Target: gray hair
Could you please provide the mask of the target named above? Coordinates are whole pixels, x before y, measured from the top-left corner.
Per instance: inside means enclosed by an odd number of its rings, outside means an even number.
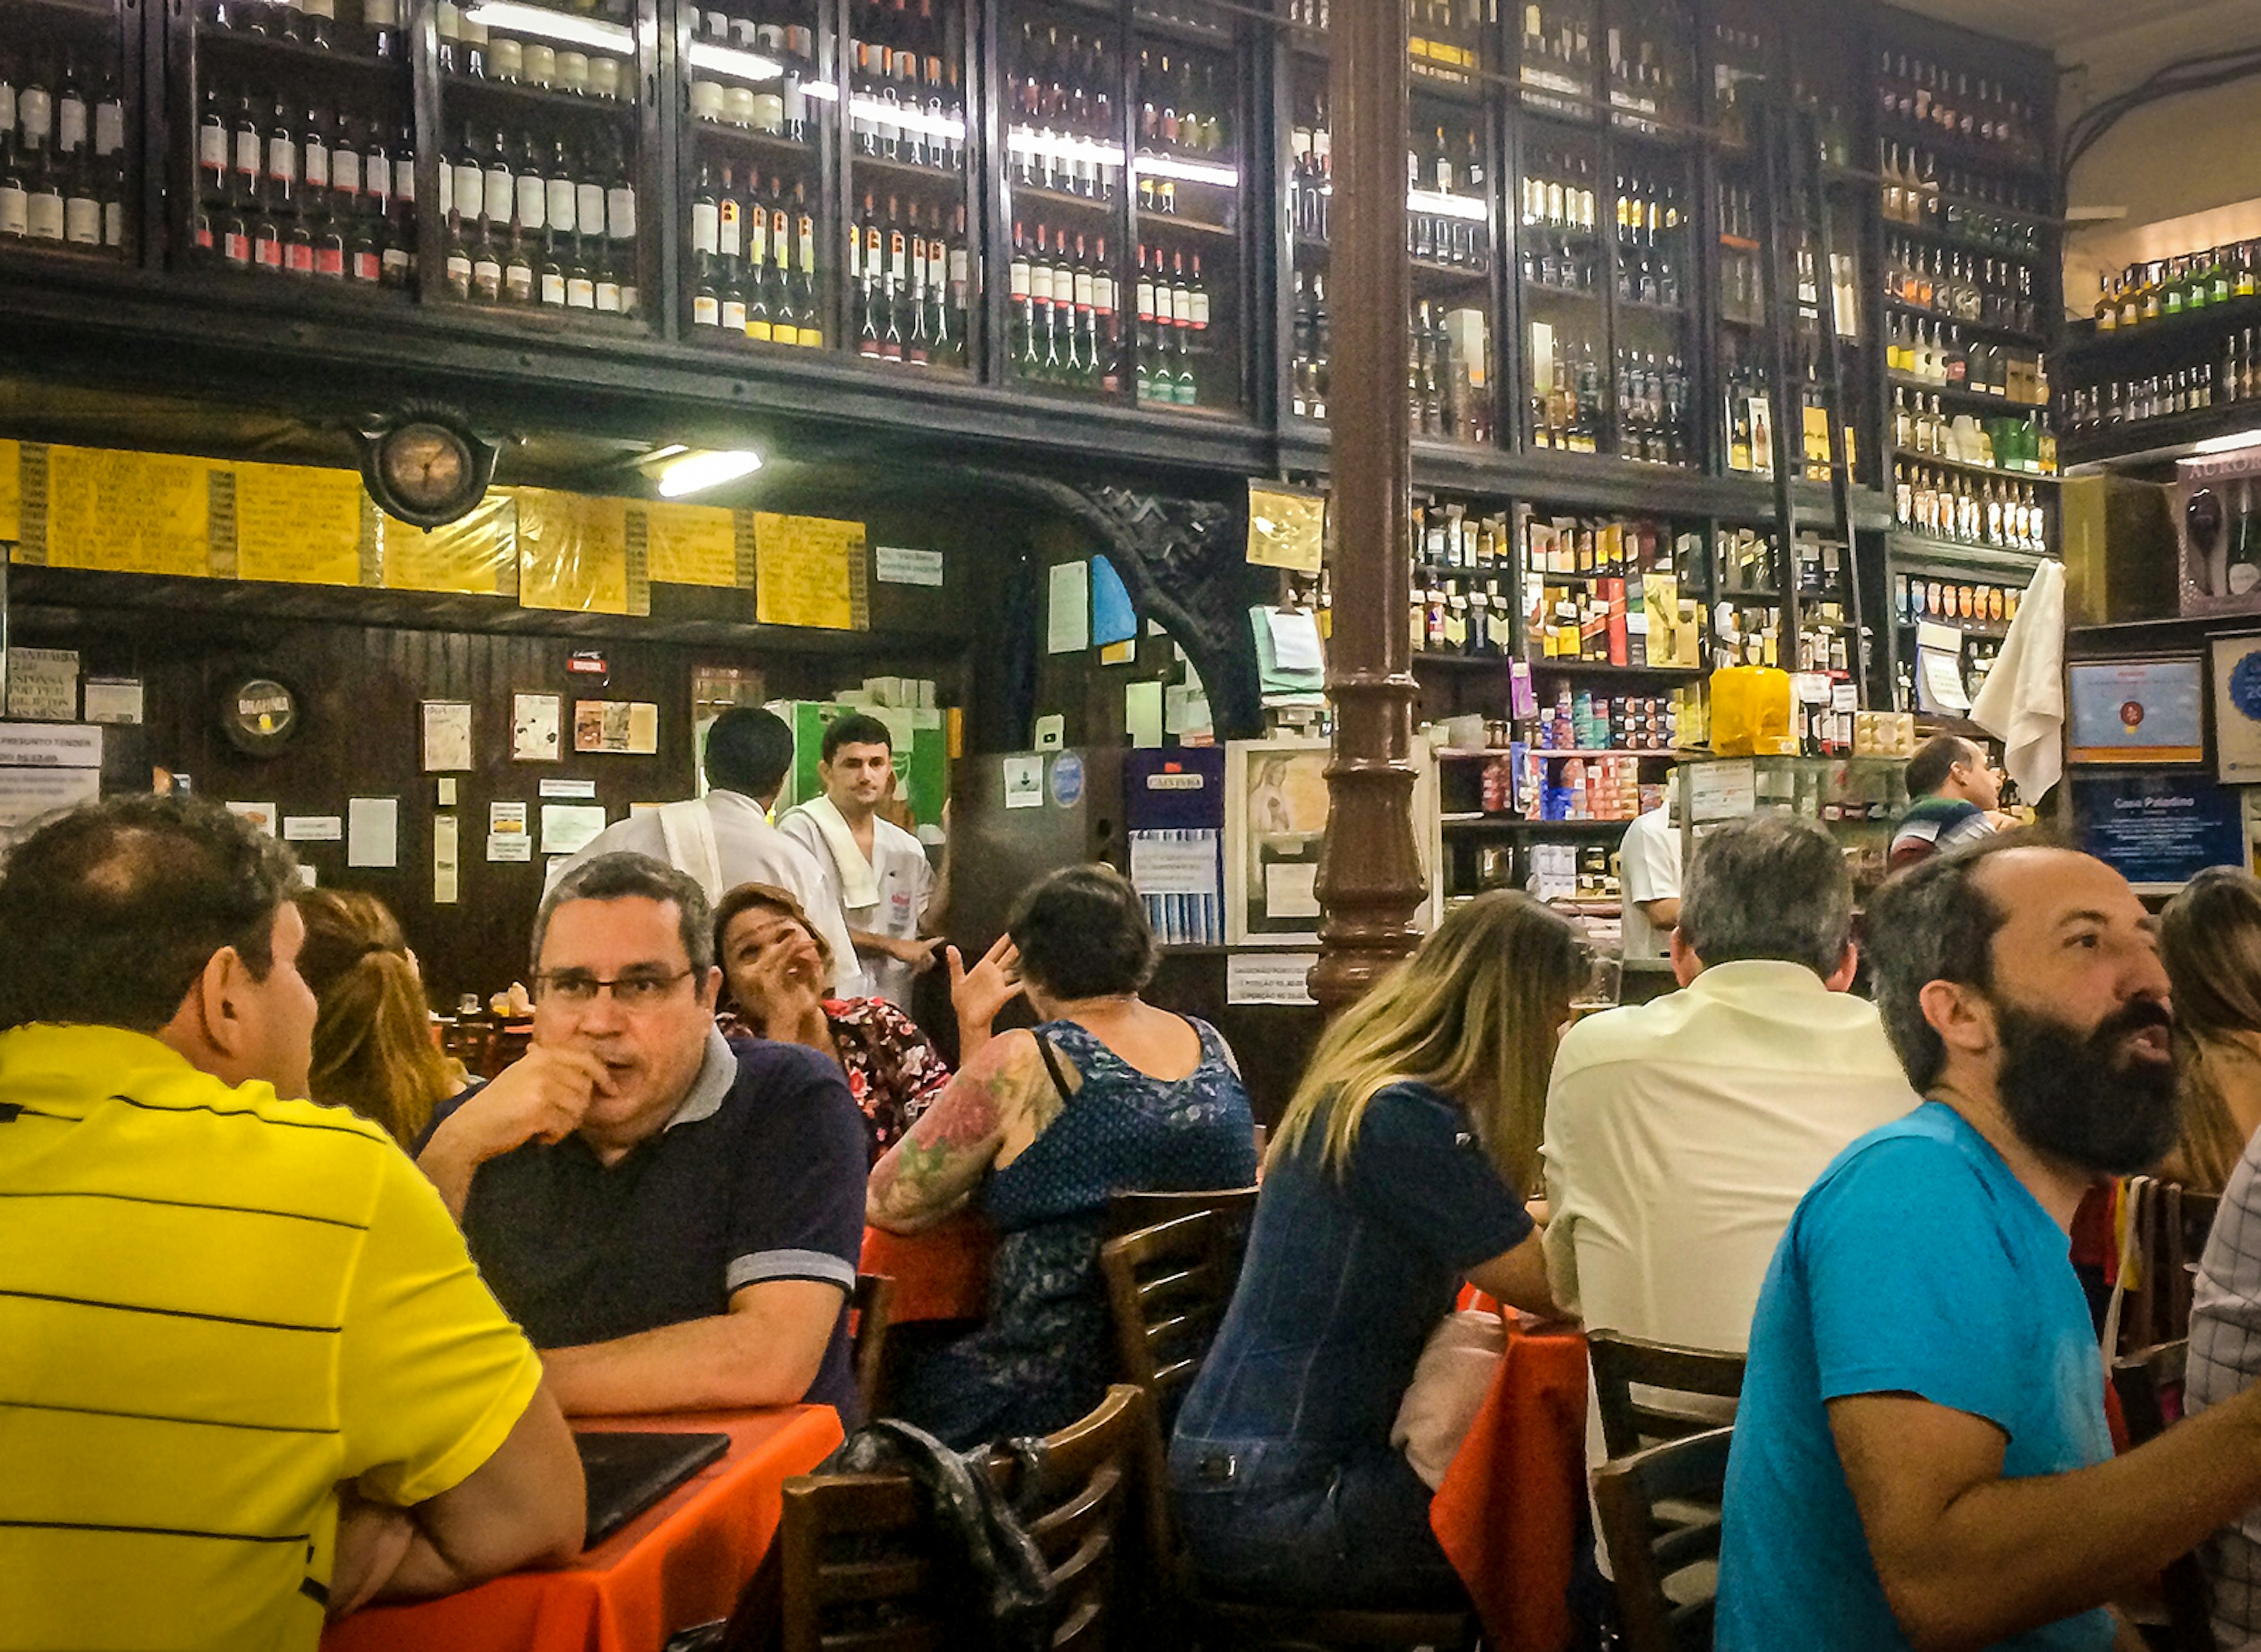
[[[566,872],[545,897],[537,913],[532,933],[531,967],[538,973],[548,928],[556,909],[572,901],[643,898],[678,905],[679,934],[691,969],[701,978],[714,964],[714,944],[711,905],[700,883],[662,860],[633,851],[600,854]]]
[[[1680,932],[1705,966],[1759,959],[1796,962],[1826,979],[1837,970],[1850,937],[1855,894],[1842,850],[1823,828],[1794,815],[1769,814],[1744,817],[1712,828],[1697,844],[1680,916]]]

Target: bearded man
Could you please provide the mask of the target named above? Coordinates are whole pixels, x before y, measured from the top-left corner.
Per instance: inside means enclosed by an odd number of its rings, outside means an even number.
[[[2178,1136],[2168,987],[2147,914],[2121,875],[2094,858],[2010,835],[1927,861],[1884,886],[1870,906],[1867,937],[1885,1029],[1924,1106],[1852,1143],[1800,1202],[1761,1290],[1728,1471],[1716,1629],[1719,1652],[1902,1648],[2139,1648],[2143,1641],[2109,1606],[2261,1496],[2261,1388],[2246,1392],[2115,1460],[2102,1411],[2106,1376],[2067,1246],[2072,1213],[2095,1179],[2154,1165]]]

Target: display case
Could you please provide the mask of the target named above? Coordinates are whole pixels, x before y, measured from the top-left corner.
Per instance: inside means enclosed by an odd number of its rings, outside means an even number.
[[[127,262],[138,257],[140,245],[139,110],[140,8],[108,0],[10,0],[0,7],[0,246],[72,257]]]
[[[1675,773],[1676,815],[1683,834],[1683,865],[1690,864],[1695,849],[1708,830],[1726,821],[1756,814],[1780,814],[1808,820],[1826,829],[1845,851],[1857,904],[1863,905],[1888,874],[1890,844],[1894,824],[1908,805],[1904,759],[1893,758],[1757,758],[1693,759],[1681,764]]]
[[[438,154],[436,203],[422,221],[426,248],[437,244],[438,281],[424,284],[427,300],[549,314],[592,326],[642,329],[654,325],[658,266],[655,225],[639,205],[657,198],[664,166],[657,119],[657,23],[652,0],[604,0],[576,9],[513,0],[484,0],[465,9],[441,0],[433,4]]]
[[[1166,4],[1139,4],[1132,16],[1132,224],[1137,250],[1132,375],[1138,399],[1147,405],[1229,411],[1245,406],[1245,303],[1243,286],[1245,136],[1251,126],[1236,26],[1224,13]],[[1080,325],[1082,297],[1080,283],[1076,293]]]

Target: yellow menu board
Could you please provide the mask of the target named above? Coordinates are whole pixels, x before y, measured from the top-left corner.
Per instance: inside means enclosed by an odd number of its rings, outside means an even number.
[[[719,507],[664,503],[638,506],[643,515],[650,579],[662,584],[736,587],[747,584],[739,564],[736,512]]]
[[[183,456],[52,446],[48,451],[46,560],[48,566],[205,578],[212,572],[208,480],[214,467],[204,460]]]
[[[360,477],[352,471],[276,464],[235,465],[235,520],[238,578],[289,583],[352,585],[361,584],[363,496]]]
[[[754,517],[757,558],[757,618],[758,622],[836,629],[868,629],[865,528],[862,523],[758,513]]]
[[[490,492],[469,514],[442,528],[427,532],[389,518],[382,522],[382,562],[384,586],[391,589],[465,594],[514,596],[518,588],[519,564],[516,501],[503,492]]]
[[[626,501],[533,489],[511,490],[518,506],[520,606],[531,608],[623,614],[632,612]]]
[[[20,536],[20,444],[14,440],[0,440],[0,542],[16,542]]]

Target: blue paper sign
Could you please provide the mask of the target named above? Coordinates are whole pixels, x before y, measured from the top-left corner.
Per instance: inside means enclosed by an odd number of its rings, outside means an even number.
[[[1080,801],[1084,787],[1084,767],[1081,757],[1073,752],[1065,752],[1054,759],[1051,768],[1050,786],[1052,801],[1056,806],[1064,808],[1073,808]]]
[[[2239,794],[2201,775],[2100,772],[2070,776],[2071,802],[2078,847],[2110,864],[2138,888],[2177,887],[2208,866],[2244,866],[2247,856]]]
[[[1138,621],[1130,596],[1121,578],[1105,556],[1095,555],[1091,558],[1092,644],[1102,647],[1133,641],[1138,634]]]

